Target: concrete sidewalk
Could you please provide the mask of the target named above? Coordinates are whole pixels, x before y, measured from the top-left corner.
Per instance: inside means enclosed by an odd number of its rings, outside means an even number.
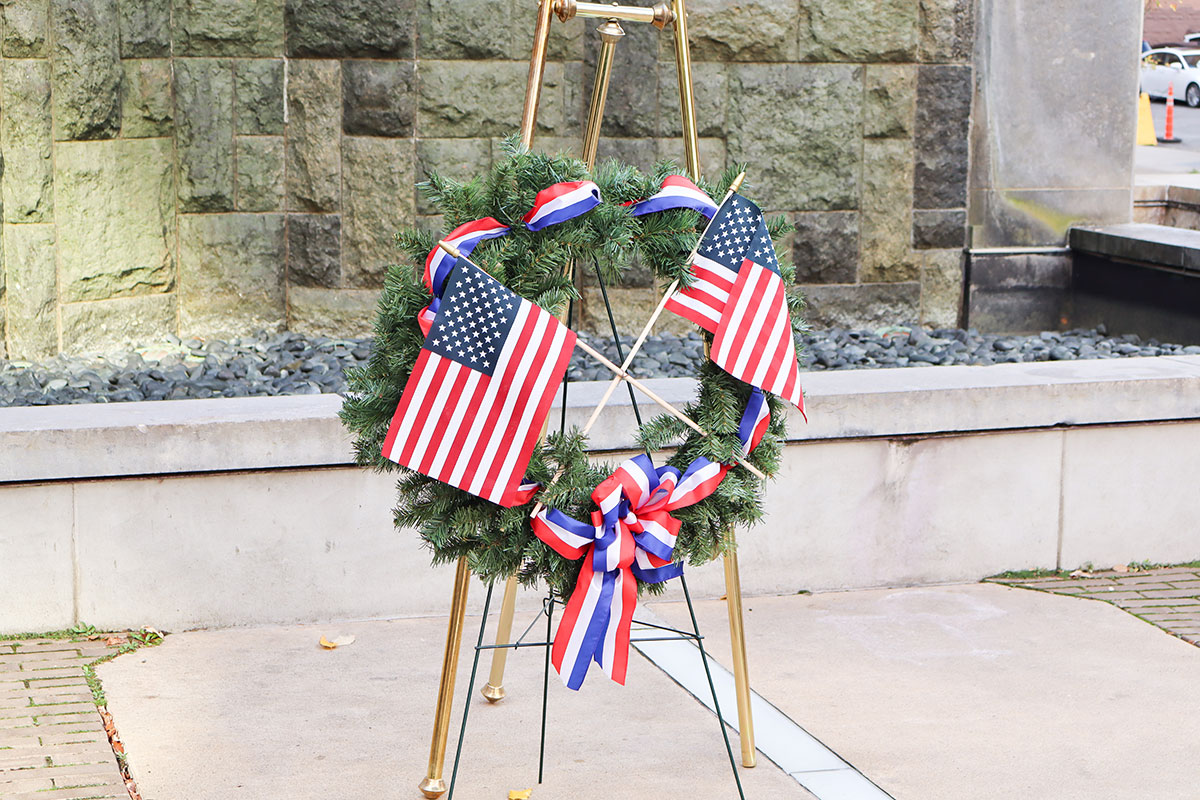
[[[835,593],[747,600],[751,676],[757,691],[898,800],[951,798],[1174,799],[1195,796],[1200,778],[1194,751],[1200,736],[1200,650],[1108,604],[991,584]],[[190,632],[98,668],[144,800],[206,800],[220,798],[417,798],[416,782],[423,777],[445,625],[441,618]],[[736,798],[715,718],[647,660],[633,655],[627,687],[617,687],[594,669],[580,693],[569,692],[551,675],[546,783],[536,786],[542,652],[533,649],[512,654],[506,681],[510,698],[490,707],[474,692],[458,796],[464,800],[507,797],[508,790],[533,787],[535,798]],[[782,771],[761,757],[759,768],[741,771],[747,798],[813,798]],[[701,627],[717,660],[729,663],[724,603],[709,601],[698,605]],[[456,732],[480,618],[468,618],[453,727]],[[647,607],[661,618],[684,625],[686,605],[656,601]],[[348,647],[322,652],[317,639],[349,632],[358,638]],[[451,734],[447,779],[456,737]]]

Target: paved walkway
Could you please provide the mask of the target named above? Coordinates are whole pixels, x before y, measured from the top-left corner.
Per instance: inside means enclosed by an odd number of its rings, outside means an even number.
[[[8,800],[79,800],[95,798],[130,798],[100,714],[84,676],[83,667],[114,650],[102,641],[80,640],[59,639],[0,640],[0,796]]]
[[[1035,578],[997,578],[996,582],[1059,594],[1108,602],[1192,644],[1200,645],[1200,568],[1165,568],[1126,573],[1107,571],[1066,576]]]
[[[762,696],[878,787],[899,800],[1053,797],[1057,800],[1175,800],[1196,795],[1195,742],[1200,740],[1200,650],[1105,604],[992,583],[749,599],[746,618],[753,683]],[[232,798],[420,797],[415,785],[424,773],[446,621],[429,618],[179,633],[158,646],[98,667],[144,800],[224,800]],[[536,785],[542,653],[532,648],[510,655],[506,701],[492,706],[470,691],[472,708],[458,795],[463,800],[503,799],[511,789],[533,788],[532,798],[587,800],[631,796],[736,798],[713,715],[645,659],[632,657],[627,687],[616,686],[594,669],[580,693],[568,692],[551,676],[546,784]],[[758,768],[741,771],[747,799],[856,800],[873,795],[833,787],[850,770],[810,768],[797,778],[761,756]],[[696,607],[711,653],[729,665],[725,603],[711,600]],[[447,779],[479,621],[468,617],[447,762]],[[686,605],[651,601],[647,609],[675,625],[687,622]],[[346,634],[358,637],[350,646],[323,652],[317,640]],[[1187,600],[1157,595],[1143,583],[1141,600]],[[1163,584],[1194,580],[1180,573],[1161,573]],[[764,753],[773,734],[766,724],[757,732]],[[1115,590],[1121,578],[1101,576]],[[487,659],[475,684],[485,681]]]

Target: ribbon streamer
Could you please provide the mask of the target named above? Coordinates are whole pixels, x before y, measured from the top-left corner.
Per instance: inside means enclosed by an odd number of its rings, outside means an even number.
[[[683,574],[683,563],[671,561],[681,522],[669,512],[693,504],[711,495],[731,467],[697,457],[682,474],[671,466],[655,468],[649,456],[641,455],[626,461],[590,495],[600,509],[592,513],[590,524],[581,522],[556,509],[542,509],[533,520],[534,534],[563,557],[573,560],[583,559],[581,571],[555,636],[550,658],[567,688],[580,689],[591,662],[596,661],[610,678],[623,686],[627,672],[631,623],[637,599],[637,582],[660,583]],[[749,453],[761,440],[771,420],[764,393],[754,388],[738,429],[744,452]]]
[[[711,219],[718,209],[718,205],[694,183],[682,175],[672,175],[665,178],[659,192],[644,200],[632,204],[630,215],[637,216],[671,209],[686,208],[694,210]]]

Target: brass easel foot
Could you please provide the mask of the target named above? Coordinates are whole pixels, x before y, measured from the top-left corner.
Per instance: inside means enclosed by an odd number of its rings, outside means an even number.
[[[739,732],[742,766],[748,768],[755,768],[757,759],[751,701],[751,691],[748,674],[748,662],[746,652],[744,621],[738,564],[736,551],[731,549],[725,555],[725,573],[726,591],[739,726]]]
[[[431,799],[439,797],[447,791],[447,786],[445,782],[441,777],[436,778],[426,778],[419,784],[419,788],[425,797]]]
[[[506,661],[509,650],[504,645],[510,644],[518,583],[515,575],[507,579],[498,623],[495,643],[497,647],[492,651],[492,663],[488,682],[481,690],[481,694],[492,704],[504,698],[506,694],[503,684]]]

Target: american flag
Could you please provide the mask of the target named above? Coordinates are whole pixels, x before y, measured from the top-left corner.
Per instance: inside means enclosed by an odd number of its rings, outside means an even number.
[[[803,410],[803,401],[784,283],[763,214],[753,202],[735,193],[721,206],[701,240],[692,268],[696,281],[671,295],[666,307],[715,334],[711,355],[712,361],[738,379],[782,397]]]
[[[391,423],[383,448],[384,457],[503,506],[518,505],[531,493],[521,482],[557,387],[561,382],[575,343],[576,335],[543,309],[513,293],[477,267],[460,259],[447,279],[440,310],[420,352]]]

